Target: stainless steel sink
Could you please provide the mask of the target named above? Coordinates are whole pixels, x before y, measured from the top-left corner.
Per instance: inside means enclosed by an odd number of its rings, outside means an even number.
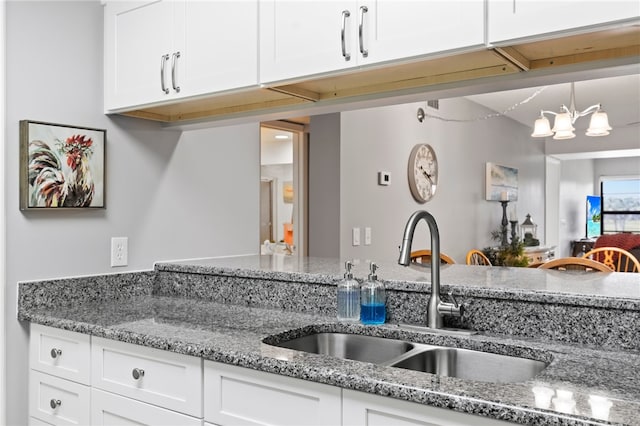
[[[414,344],[398,340],[370,336],[340,333],[318,333],[297,338],[273,345],[280,347],[341,358],[361,361],[373,363],[381,363],[395,358],[406,353],[414,348]]]
[[[457,348],[436,348],[422,351],[390,365],[391,366],[439,375],[479,381],[499,383],[514,382],[522,382],[532,378],[546,368],[546,364],[540,361],[523,358]]]
[[[271,346],[359,361],[462,379],[496,383],[521,382],[531,379],[547,367],[547,363],[531,359],[460,348],[419,343],[372,336],[334,332],[320,332],[280,342],[272,337],[265,339],[264,343]]]

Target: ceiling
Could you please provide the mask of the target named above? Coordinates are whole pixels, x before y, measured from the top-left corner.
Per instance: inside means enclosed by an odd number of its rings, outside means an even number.
[[[590,80],[580,81],[575,82],[575,108],[580,112],[591,106],[600,103],[608,115],[610,124],[613,128],[625,126],[638,126],[640,122],[640,74],[635,74]],[[558,112],[563,104],[570,107],[570,83],[558,84],[467,96],[467,98],[492,110],[501,113],[509,110],[505,115],[523,124],[532,128],[535,120],[539,115],[541,110]],[[584,132],[589,124],[589,117],[578,118],[574,126],[577,132]],[[540,88],[542,91],[526,102],[518,105],[536,93]],[[546,116],[553,126],[553,115]]]

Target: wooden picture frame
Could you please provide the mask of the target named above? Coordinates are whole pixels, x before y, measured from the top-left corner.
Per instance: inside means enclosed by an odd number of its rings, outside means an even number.
[[[94,209],[105,209],[106,130],[100,129],[27,120],[20,120],[20,209],[24,211],[29,210]]]

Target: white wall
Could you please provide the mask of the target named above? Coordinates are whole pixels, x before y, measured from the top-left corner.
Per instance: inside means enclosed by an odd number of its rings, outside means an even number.
[[[5,265],[6,241],[5,234],[6,230],[5,217],[5,169],[4,165],[5,159],[5,148],[6,144],[5,133],[5,30],[5,0],[0,0],[0,147],[0,254],[0,424],[6,424],[6,370],[5,358],[6,338],[4,313],[6,280]]]
[[[311,117],[310,125],[308,181],[308,255],[320,257],[340,257],[341,215],[340,195],[341,191],[341,168],[340,127],[341,113],[333,113]]]
[[[603,176],[619,176],[640,175],[640,157],[626,157],[624,158],[611,158],[594,160],[594,195],[598,195],[600,192],[599,178]],[[636,133],[636,143],[639,136]]]
[[[340,208],[341,216],[340,249],[341,257],[377,260],[396,260],[405,223],[413,211],[424,209],[432,213],[438,222],[441,239],[441,250],[463,264],[467,250],[491,245],[490,232],[499,227],[502,211],[499,203],[485,201],[485,163],[491,162],[519,168],[519,200],[516,204],[519,223],[528,212],[539,225],[537,237],[544,241],[544,166],[543,142],[529,138],[530,129],[510,119],[502,118],[469,122],[448,122],[429,118],[423,123],[417,122],[416,111],[421,106],[431,114],[446,118],[467,120],[486,115],[489,111],[475,103],[462,99],[440,100],[440,109],[436,111],[426,107],[425,103],[415,103],[341,113],[341,138],[340,165],[341,181]],[[437,193],[433,199],[421,205],[412,198],[407,181],[407,163],[411,148],[418,143],[429,143],[434,147],[439,161],[439,179]],[[372,245],[352,247],[350,230],[354,227],[372,227]],[[428,248],[430,240],[426,224],[416,231],[413,249]],[[377,171],[391,172],[391,186],[377,186]]]
[[[556,257],[564,257],[571,256],[571,240],[586,238],[586,196],[598,194],[599,190],[595,188],[593,183],[594,169],[594,160],[566,160],[561,162],[560,171],[559,206],[559,243],[556,249]]]
[[[122,117],[106,117],[102,111],[102,74],[103,8],[97,1],[33,2],[12,1],[7,3],[6,94],[6,128],[3,137],[6,141],[6,211],[7,231],[5,320],[7,341],[6,362],[6,380],[10,389],[6,396],[7,425],[27,425],[27,326],[15,320],[16,282],[23,280],[150,269],[155,261],[181,258],[258,253],[259,217],[259,124],[255,124],[182,133],[163,130],[160,124]],[[18,123],[21,118],[107,129],[107,209],[89,211],[21,212],[18,207]],[[129,236],[129,267],[109,268],[109,248],[111,236]]]

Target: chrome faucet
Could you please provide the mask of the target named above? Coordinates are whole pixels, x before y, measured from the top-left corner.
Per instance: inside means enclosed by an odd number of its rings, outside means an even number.
[[[459,317],[464,313],[464,306],[458,304],[451,292],[449,296],[454,303],[443,302],[440,297],[440,239],[437,224],[433,216],[425,210],[414,212],[410,217],[405,228],[398,263],[404,266],[408,266],[411,260],[410,257],[412,242],[416,226],[421,219],[425,220],[429,227],[431,238],[431,292],[428,303],[427,314],[427,327],[435,329],[441,329],[443,325],[443,315],[447,315]]]

